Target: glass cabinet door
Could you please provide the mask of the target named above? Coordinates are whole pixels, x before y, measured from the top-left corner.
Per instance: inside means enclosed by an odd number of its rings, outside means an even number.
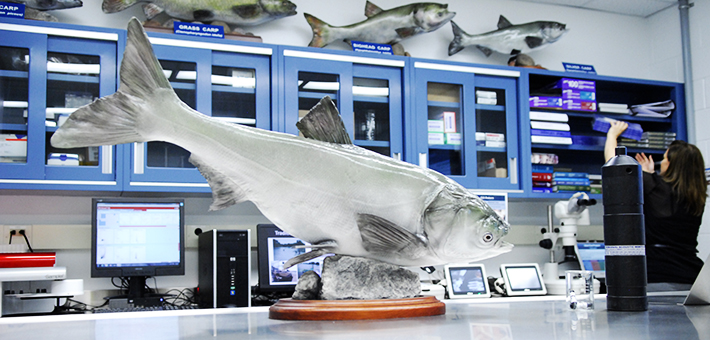
[[[416,123],[416,132],[415,149],[419,159],[410,159],[450,177],[470,189],[519,190],[518,169],[517,109],[515,92],[517,82],[516,78],[481,75],[471,72],[465,67],[447,69],[429,66],[416,67],[421,63],[415,63],[415,90],[414,99]]]
[[[285,56],[284,61],[284,91],[285,115],[283,120],[282,131],[293,134],[300,134],[295,123],[306,114],[325,96],[329,96],[336,105],[346,128],[354,144],[381,154],[401,159],[403,147],[402,120],[402,68],[365,64],[360,64],[343,61],[303,58]]]
[[[207,48],[190,48],[154,43],[153,48],[166,76],[180,99],[200,113],[220,119],[229,124],[239,124],[266,129],[270,129],[270,91],[269,66],[270,60],[268,56],[243,54],[220,51]],[[167,142],[155,141],[144,143],[135,143],[133,147],[132,165],[128,190],[189,191],[209,192],[209,185],[193,164],[189,163],[190,153],[179,146]]]
[[[46,107],[44,124],[46,128],[45,148],[46,179],[74,179],[115,180],[115,146],[88,147],[69,149],[59,149],[51,146],[50,141],[52,134],[77,108],[89,104],[95,99],[112,94],[116,91],[116,43],[107,41],[91,41],[69,38],[51,38],[48,42],[46,82]]]

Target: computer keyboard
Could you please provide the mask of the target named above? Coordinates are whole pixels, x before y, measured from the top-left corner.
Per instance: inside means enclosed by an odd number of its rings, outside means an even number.
[[[104,313],[127,312],[153,311],[178,310],[182,310],[199,309],[199,307],[195,305],[182,305],[178,306],[166,305],[160,306],[151,306],[141,307],[137,306],[131,307],[98,308],[92,310],[92,313]]]

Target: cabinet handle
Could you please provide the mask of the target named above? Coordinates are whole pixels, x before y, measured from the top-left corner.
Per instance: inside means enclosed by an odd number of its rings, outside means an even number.
[[[145,143],[142,142],[138,143],[134,143],[134,174],[143,174],[145,165],[144,163],[145,149]]]
[[[394,153],[392,154],[392,158],[397,159],[395,160],[400,160],[400,161],[402,160],[401,153],[397,152],[399,153]]]
[[[517,164],[517,158],[510,158],[510,180],[511,184],[518,184]]]
[[[428,160],[427,153],[419,153],[419,166],[426,168],[428,167]]]
[[[100,153],[101,151],[101,163],[102,173],[105,174],[111,174],[113,169],[113,146],[101,146]]]

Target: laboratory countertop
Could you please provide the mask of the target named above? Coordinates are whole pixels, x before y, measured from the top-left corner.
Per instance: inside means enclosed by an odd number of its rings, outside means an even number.
[[[607,311],[605,295],[599,295],[594,311],[573,311],[568,309],[563,297],[525,297],[478,300],[446,300],[446,314],[437,316],[379,320],[341,321],[286,321],[269,319],[268,307],[95,314],[19,317],[0,318],[0,340],[97,339],[101,340],[116,339],[276,339],[289,338],[344,339],[372,339],[384,337],[388,340],[405,339],[489,339],[493,340],[518,339],[626,339],[708,339],[710,335],[710,306],[683,306],[681,296],[649,296],[649,310],[642,312]]]

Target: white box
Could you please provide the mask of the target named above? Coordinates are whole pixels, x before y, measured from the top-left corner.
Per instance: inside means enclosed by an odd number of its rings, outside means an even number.
[[[499,133],[485,133],[485,139],[486,141],[490,141],[505,142],[505,134]]]
[[[506,142],[504,141],[491,141],[487,140],[485,143],[485,146],[488,147],[505,148],[506,146]]]
[[[460,133],[447,133],[445,134],[446,144],[453,145],[460,145],[462,142],[462,138]]]
[[[486,133],[484,132],[477,132],[475,133],[476,139],[476,141],[485,141],[486,139]]]
[[[444,132],[447,133],[453,133],[457,132],[456,123],[456,113],[454,112],[443,112],[444,124]]]
[[[79,157],[77,154],[73,154],[51,153],[47,161],[47,165],[70,166],[79,166]]]
[[[441,145],[445,144],[445,138],[444,133],[428,133],[428,144],[431,145]]]
[[[476,102],[477,104],[490,105],[496,105],[497,103],[497,99],[495,98],[484,98],[478,97]]]
[[[444,121],[442,120],[428,120],[428,132],[433,133],[431,132],[439,133],[443,133],[444,131]]]
[[[18,136],[14,134],[0,134],[0,157],[9,158],[26,158],[27,154],[27,136]]]

